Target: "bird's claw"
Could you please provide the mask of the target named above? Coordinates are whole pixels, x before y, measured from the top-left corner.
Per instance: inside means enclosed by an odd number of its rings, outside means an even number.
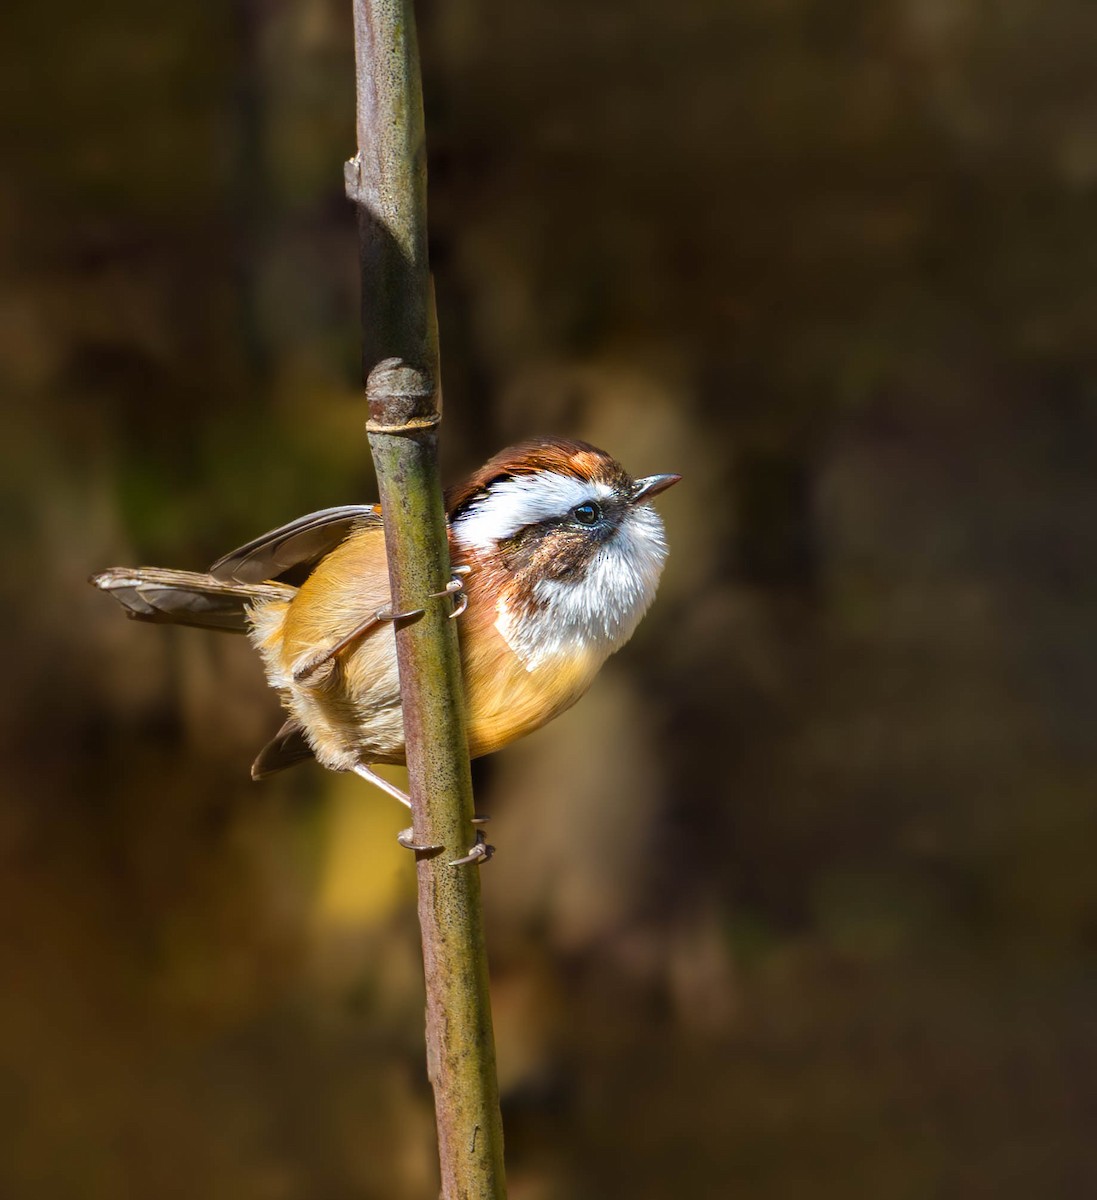
[[[450,614],[450,620],[459,617],[468,607],[468,597],[464,590],[464,582],[466,577],[471,574],[472,568],[467,565],[460,565],[452,568],[453,576],[442,591],[430,594],[430,598],[438,598],[453,596],[456,602],[454,610]]]
[[[449,862],[450,867],[478,864],[488,861],[494,855],[495,847],[487,843],[482,832],[477,828],[475,842],[467,854]],[[397,844],[418,854],[436,854],[445,848],[441,845],[431,844],[425,845],[417,844],[414,840],[414,830],[410,827],[400,831],[397,835]],[[488,818],[473,818],[473,824],[483,823]]]
[[[397,620],[411,620],[415,617],[420,617],[426,612],[426,608],[408,608],[408,612],[392,612],[391,608],[378,608],[377,612],[372,615],[379,620],[391,620],[391,622],[397,622]]]
[[[383,608],[377,610],[375,614],[377,621],[384,622],[397,622],[417,618],[425,615],[425,609],[416,609],[398,613],[394,613],[389,609]]]
[[[410,827],[400,831],[397,835],[397,839],[398,844],[405,848],[413,851],[417,853],[437,853],[445,848],[441,845],[419,845],[414,842],[414,829]]]
[[[452,861],[448,864],[453,867],[467,865],[480,864],[489,860],[495,852],[495,847],[487,843],[482,832],[477,829],[475,843],[466,855]]]

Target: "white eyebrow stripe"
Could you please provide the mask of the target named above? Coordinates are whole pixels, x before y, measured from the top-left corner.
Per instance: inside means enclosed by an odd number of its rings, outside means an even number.
[[[545,471],[506,479],[494,484],[483,498],[478,500],[454,522],[454,532],[458,542],[467,548],[493,549],[498,542],[512,536],[528,525],[564,517],[575,507],[585,503],[603,501],[613,497],[614,490],[605,483],[584,481],[572,476]]]

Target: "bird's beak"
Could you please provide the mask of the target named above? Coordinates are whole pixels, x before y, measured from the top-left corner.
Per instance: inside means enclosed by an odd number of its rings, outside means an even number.
[[[659,474],[639,479],[634,482],[630,499],[631,503],[646,503],[681,480],[682,475],[670,473],[672,474]]]

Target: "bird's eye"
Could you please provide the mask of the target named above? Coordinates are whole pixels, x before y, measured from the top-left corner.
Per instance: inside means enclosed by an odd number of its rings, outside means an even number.
[[[598,505],[592,502],[588,502],[578,506],[573,511],[573,516],[579,523],[588,526],[594,525],[600,520],[602,515],[601,510]]]

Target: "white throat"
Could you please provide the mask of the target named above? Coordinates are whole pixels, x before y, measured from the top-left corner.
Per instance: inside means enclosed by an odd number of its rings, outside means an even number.
[[[532,612],[512,613],[500,599],[496,627],[530,672],[560,657],[588,656],[596,666],[628,640],[654,598],[667,552],[662,522],[654,510],[645,505],[630,509],[611,538],[597,552],[580,581],[544,580],[535,585],[534,593],[541,606]]]

